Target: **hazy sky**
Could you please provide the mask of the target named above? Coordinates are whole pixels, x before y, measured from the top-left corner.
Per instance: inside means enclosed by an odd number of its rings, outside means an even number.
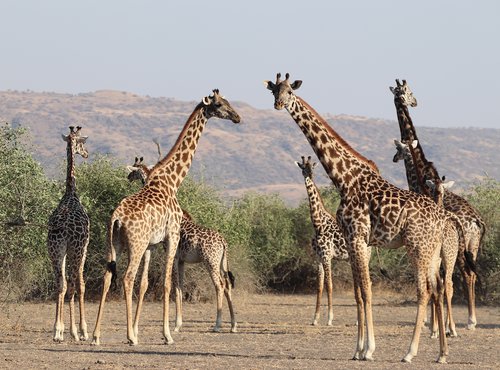
[[[230,100],[244,101],[258,108],[273,109],[273,98],[263,85],[262,80],[274,79],[277,72],[290,72],[291,78],[304,80],[299,94],[321,113],[348,114],[391,119],[396,119],[392,96],[388,88],[396,78],[407,79],[420,105],[411,111],[415,125],[500,127],[500,1],[441,1],[435,0],[395,1],[235,0],[172,0],[0,0],[1,55],[0,60],[0,91],[8,89],[78,93],[106,89],[123,90],[143,95],[173,97],[180,100],[199,100],[217,87]]]

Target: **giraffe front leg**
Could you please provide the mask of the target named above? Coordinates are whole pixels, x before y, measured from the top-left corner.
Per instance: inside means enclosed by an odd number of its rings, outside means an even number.
[[[321,300],[323,291],[324,283],[324,276],[325,276],[323,264],[320,262],[318,263],[317,280],[317,288],[316,307],[314,316],[312,324],[314,326],[318,325],[320,314]]]
[[[324,267],[325,267],[325,276],[327,285],[328,303],[328,320],[327,325],[332,327],[333,323],[333,285],[332,276],[331,265],[331,261],[327,261]]]

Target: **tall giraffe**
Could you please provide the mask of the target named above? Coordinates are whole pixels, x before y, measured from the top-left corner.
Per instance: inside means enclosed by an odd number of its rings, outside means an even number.
[[[475,329],[477,323],[475,305],[475,285],[477,278],[474,266],[480,246],[486,230],[484,221],[476,210],[463,198],[444,188],[443,204],[445,209],[457,215],[461,222],[465,235],[466,250],[462,259],[459,255],[458,263],[463,279],[464,285],[467,292],[468,310],[469,314],[467,328],[471,330]],[[401,136],[401,141],[411,142],[418,139],[417,134],[408,110],[408,106],[416,106],[417,103],[406,81],[400,82],[396,79],[396,87],[390,87],[391,92],[394,94],[394,102],[396,109]],[[417,145],[413,150],[416,168],[420,169],[422,176],[422,180],[427,179],[439,183],[441,180],[435,166],[425,158],[425,155],[419,141]],[[429,187],[425,185],[425,181],[421,184],[417,184],[416,180],[412,179],[409,183],[410,189],[427,195],[432,197],[433,195]]]
[[[90,223],[89,218],[82,205],[76,192],[75,165],[75,155],[78,154],[84,158],[88,158],[88,152],[84,145],[88,137],[80,135],[81,127],[69,126],[70,131],[69,135],[62,135],[63,140],[67,143],[67,163],[66,190],[57,207],[50,216],[48,224],[48,236],[47,240],[48,252],[52,263],[58,296],[56,304],[56,313],[53,340],[57,342],[63,341],[64,329],[64,298],[67,290],[69,296],[70,316],[70,332],[75,341],[88,339],[87,326],[85,318],[85,309],[84,305],[85,285],[83,273],[89,239],[89,233]],[[75,321],[75,310],[74,301],[75,291],[78,291],[80,320],[79,327],[79,334]],[[68,273],[68,279],[66,279],[66,269]]]
[[[321,299],[326,275],[326,281],[328,297],[328,325],[331,326],[333,319],[333,307],[332,294],[333,288],[331,262],[333,258],[347,260],[349,256],[347,249],[346,242],[334,216],[331,215],[326,209],[318,189],[313,180],[313,171],[317,164],[311,161],[311,155],[306,159],[302,155],[302,162],[294,162],[302,171],[309,200],[311,220],[315,233],[311,243],[312,249],[315,254],[318,261],[317,286],[317,292],[316,307],[312,325],[317,325],[320,314]]]
[[[288,73],[283,81],[278,73],[276,83],[266,81],[267,87],[273,94],[275,99],[274,106],[276,110],[286,109],[295,121],[306,137],[333,183],[338,188],[341,199],[337,214],[337,219],[347,242],[354,282],[354,291],[357,304],[358,336],[354,359],[372,360],[375,347],[372,312],[372,300],[368,246],[395,248],[405,245],[409,257],[416,271],[418,308],[415,326],[409,350],[403,361],[410,362],[417,353],[423,318],[430,294],[436,303],[439,326],[440,350],[438,361],[445,362],[448,354],[447,340],[444,331],[443,308],[443,287],[439,277],[440,249],[443,232],[448,215],[430,199],[410,191],[399,189],[381,177],[375,165],[357,152],[329,126],[325,120],[301,98],[293,93],[303,84],[300,80],[290,83]]]
[[[445,297],[447,306],[446,325],[447,335],[453,337],[457,336],[455,323],[453,317],[452,311],[453,281],[452,277],[455,264],[460,251],[461,256],[465,251],[465,246],[463,236],[463,231],[460,224],[456,224],[453,220],[449,219],[446,223],[441,251],[441,255],[445,274],[444,280],[445,284]],[[422,182],[419,169],[415,168],[413,149],[418,145],[417,139],[410,143],[404,143],[398,140],[393,140],[397,150],[392,162],[404,161],[407,174],[415,174],[419,185]],[[452,186],[454,182],[444,182],[440,179],[437,185],[431,180],[427,180],[428,183],[432,183],[434,198],[435,203],[440,207],[443,207],[442,199],[444,194],[444,189]],[[437,338],[437,324],[435,314],[435,307],[431,301],[431,338]]]
[[[231,316],[231,332],[236,332],[237,328],[231,294],[231,288],[234,288],[235,277],[228,268],[227,256],[228,244],[222,235],[216,231],[197,225],[187,212],[183,210],[183,214],[180,231],[180,239],[173,269],[174,281],[179,283],[179,289],[175,289],[176,309],[176,325],[174,331],[179,331],[182,325],[182,311],[184,268],[184,263],[203,263],[207,269],[215,287],[217,299],[217,306],[216,323],[213,329],[216,332],[220,331],[222,322],[222,308],[223,294],[226,298]],[[139,180],[145,185],[151,169],[143,163],[143,156],[139,160],[136,156],[134,166],[126,166],[129,171],[128,178],[130,182]],[[150,249],[148,248],[144,256],[143,279],[147,279]],[[145,292],[141,292],[138,299],[142,300]]]
[[[127,316],[127,337],[130,344],[135,346],[138,342],[138,322],[142,305],[137,305],[134,321],[132,321],[132,293],[135,277],[141,260],[148,246],[164,242],[166,252],[163,305],[163,336],[167,344],[173,343],[169,325],[169,296],[171,288],[172,269],[179,239],[182,212],[176,197],[177,190],[189,171],[197,145],[207,121],[212,117],[230,120],[234,123],[240,123],[240,117],[216,88],[211,96],[204,97],[189,117],[176,142],[168,154],[154,166],[144,187],[137,192],[123,199],[113,213],[108,228],[108,243],[107,268],[103,278],[103,290],[93,336],[93,344],[98,345],[100,341],[100,327],[105,299],[111,283],[116,277],[116,261],[123,248],[128,252],[128,265],[123,279]],[[147,285],[147,278],[141,281],[141,291],[145,291],[144,285]]]

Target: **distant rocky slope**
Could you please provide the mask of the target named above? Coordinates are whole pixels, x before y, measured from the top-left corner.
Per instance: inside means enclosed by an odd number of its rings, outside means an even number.
[[[136,155],[144,156],[146,162],[153,163],[157,158],[156,148],[151,139],[158,138],[166,154],[198,101],[184,102],[169,98],[156,98],[115,91],[99,91],[74,95],[70,94],[4,91],[0,95],[0,119],[15,125],[29,127],[33,137],[33,151],[51,176],[57,175],[65,156],[61,133],[65,133],[69,125],[83,125],[85,135],[89,135],[88,148],[91,155],[101,153],[113,155],[119,163],[130,164]],[[303,155],[314,155],[305,138],[286,111],[260,110],[241,102],[232,102],[244,121],[239,125],[214,119],[209,122],[201,139],[191,173],[219,188],[223,196],[236,196],[250,190],[260,192],[279,192],[291,205],[306,197],[302,176],[294,163]],[[416,122],[418,135],[428,159],[434,161],[440,173],[456,181],[457,189],[466,188],[486,175],[500,179],[499,129],[419,127]],[[403,165],[391,163],[395,151],[393,139],[400,137],[396,121],[353,116],[323,114],[333,128],[357,150],[377,163],[384,177],[399,186],[407,187]],[[318,172],[318,183],[328,184],[327,176]]]

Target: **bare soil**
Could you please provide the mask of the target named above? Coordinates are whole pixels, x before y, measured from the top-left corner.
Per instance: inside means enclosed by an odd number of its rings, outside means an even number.
[[[454,306],[459,338],[449,338],[448,366],[434,363],[438,353],[438,340],[429,338],[428,328],[424,329],[418,354],[411,365],[400,363],[401,358],[405,355],[411,338],[416,310],[415,303],[406,303],[391,295],[375,294],[374,314],[376,342],[375,361],[370,363],[351,360],[355,348],[356,330],[356,310],[352,294],[338,292],[334,298],[335,317],[333,327],[326,326],[326,306],[322,312],[322,326],[311,326],[315,300],[314,295],[274,295],[238,294],[237,289],[234,293],[239,333],[229,333],[228,310],[224,307],[224,324],[222,333],[213,333],[211,329],[215,319],[215,302],[184,304],[184,325],[181,333],[173,333],[175,344],[164,346],[161,333],[162,304],[157,302],[146,302],[139,329],[139,346],[129,346],[126,342],[125,309],[124,300],[107,302],[102,330],[102,344],[98,347],[91,346],[89,342],[74,342],[66,331],[64,344],[52,343],[52,328],[56,304],[43,303],[3,304],[0,316],[0,368],[19,369],[35,368],[64,369],[118,369],[122,368],[167,369],[262,369],[277,368],[300,369],[339,368],[357,369],[367,366],[374,369],[403,368],[442,368],[451,369],[474,368],[500,368],[500,310],[496,307],[479,307],[477,313],[479,324],[475,331],[466,331],[467,307]],[[98,304],[90,301],[87,305],[87,319],[91,336]],[[66,329],[70,325],[66,316]]]

